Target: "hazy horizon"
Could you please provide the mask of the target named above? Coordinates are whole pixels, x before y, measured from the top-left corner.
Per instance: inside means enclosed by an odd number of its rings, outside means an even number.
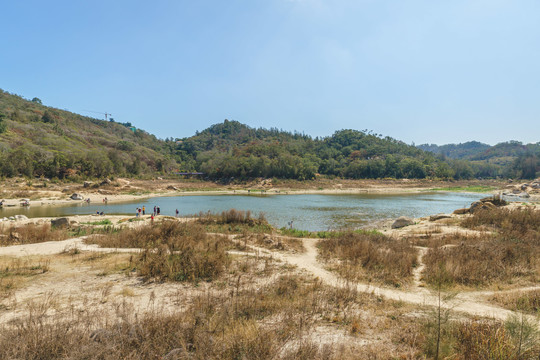
[[[83,112],[87,110],[112,113],[116,121],[129,122],[161,138],[189,136],[227,118],[255,127],[276,128],[323,137],[342,129],[365,129],[412,144],[456,144],[474,140],[492,145],[513,140],[529,143],[540,142],[536,129],[540,112],[540,70],[537,65],[540,59],[540,24],[536,17],[540,10],[540,3],[532,1],[457,1],[449,3],[357,0],[270,0],[263,2],[233,1],[158,1],[151,4],[139,1],[75,3],[67,1],[44,2],[34,1],[6,3],[3,7],[3,55],[0,59],[0,88],[29,98],[38,97],[47,105],[98,118],[99,114]]]

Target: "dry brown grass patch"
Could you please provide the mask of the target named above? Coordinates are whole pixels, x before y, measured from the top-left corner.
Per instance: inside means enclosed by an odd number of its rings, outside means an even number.
[[[338,237],[319,241],[320,257],[327,262],[335,258],[339,261],[336,266],[336,270],[347,279],[365,279],[377,281],[396,286],[400,286],[411,280],[413,267],[417,265],[417,250],[407,242],[391,239],[384,235],[376,233],[364,233],[350,232]]]
[[[0,246],[38,243],[50,241],[59,241],[67,239],[70,235],[66,229],[53,229],[50,224],[43,224],[39,225],[35,224],[27,224],[27,225],[7,227],[8,228],[2,228],[0,235]]]

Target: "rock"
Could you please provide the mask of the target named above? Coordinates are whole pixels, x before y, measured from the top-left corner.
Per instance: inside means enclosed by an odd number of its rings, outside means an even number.
[[[102,181],[100,185],[109,185],[113,182],[109,179],[107,177],[106,179]]]
[[[410,218],[403,216],[402,216],[397,219],[394,222],[391,227],[392,227],[392,229],[400,228],[414,224],[414,220]]]
[[[468,208],[460,208],[462,209],[458,209],[454,210],[453,214],[459,214],[457,215],[465,214],[469,213],[470,209]]]
[[[14,216],[10,216],[9,219],[9,220],[14,221],[15,219],[15,217]]]
[[[504,199],[502,199],[500,195],[494,195],[494,196],[483,198],[479,200],[480,202],[485,203],[491,203],[496,206],[504,206],[508,204]]]
[[[521,190],[525,191],[529,186],[529,184],[522,184],[521,186]]]
[[[83,183],[83,187],[86,188],[88,188],[92,186],[93,184],[94,183],[90,181],[86,181]]]
[[[72,194],[70,198],[73,200],[83,200],[83,196],[80,194],[75,193],[73,194]]]
[[[18,220],[28,220],[28,217],[24,215],[15,215],[15,219]]]
[[[512,191],[513,194],[518,194],[522,191],[518,188],[514,188]]]
[[[51,225],[52,227],[61,228],[66,227],[69,225],[69,221],[68,219],[64,217],[64,218],[51,219]]]
[[[472,203],[470,209],[470,213],[475,213],[481,210],[491,210],[497,208],[495,207],[497,206],[490,202],[484,202],[479,201]]]
[[[263,239],[263,242],[268,245],[272,245],[274,244],[274,240],[268,235],[265,235]]]
[[[435,215],[431,215],[429,218],[430,221],[436,221],[442,219],[450,218],[452,217],[448,214],[437,214]]]
[[[163,178],[161,177],[157,177],[157,180],[163,180]]]
[[[518,196],[522,198],[530,198],[530,195],[526,192],[525,191],[518,194]]]
[[[112,336],[112,332],[108,330],[104,329],[97,329],[91,333],[90,338],[93,341],[102,343],[111,338]]]
[[[171,185],[167,186],[168,191],[169,190],[172,190],[177,191],[178,189],[174,186]]]
[[[11,232],[9,236],[11,242],[21,243],[20,242],[21,237],[19,233],[15,232]]]

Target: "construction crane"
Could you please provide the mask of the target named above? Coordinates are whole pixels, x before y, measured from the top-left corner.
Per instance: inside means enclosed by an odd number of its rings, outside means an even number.
[[[105,115],[105,121],[109,120],[108,119],[112,114],[105,112],[92,111],[88,110],[83,110],[84,112],[95,113]]]

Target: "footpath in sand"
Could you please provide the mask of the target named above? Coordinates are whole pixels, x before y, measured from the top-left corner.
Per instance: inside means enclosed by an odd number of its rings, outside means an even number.
[[[356,282],[347,281],[326,270],[318,260],[318,252],[316,246],[317,239],[305,238],[301,240],[305,249],[303,253],[285,253],[247,245],[252,250],[244,252],[238,251],[230,252],[236,255],[271,257],[296,267],[319,278],[325,284],[338,287],[356,287],[357,291],[368,293],[394,300],[425,306],[437,307],[440,303],[437,294],[421,286],[420,279],[421,273],[424,266],[422,258],[428,248],[419,248],[419,265],[415,270],[413,276],[414,280],[412,288],[402,290],[387,288]],[[34,244],[0,247],[0,256],[22,257],[29,256],[41,256],[58,254],[75,248],[83,252],[121,252],[136,253],[142,249],[129,249],[101,248],[96,245],[84,244],[85,236],[66,240]],[[462,313],[478,317],[487,317],[504,321],[515,312],[486,303],[484,297],[498,293],[493,291],[462,292],[450,300],[441,302],[441,307],[458,313]],[[511,290],[513,291],[539,289],[540,286]],[[229,235],[230,239],[235,240],[236,235]],[[539,322],[531,316],[529,320]]]

